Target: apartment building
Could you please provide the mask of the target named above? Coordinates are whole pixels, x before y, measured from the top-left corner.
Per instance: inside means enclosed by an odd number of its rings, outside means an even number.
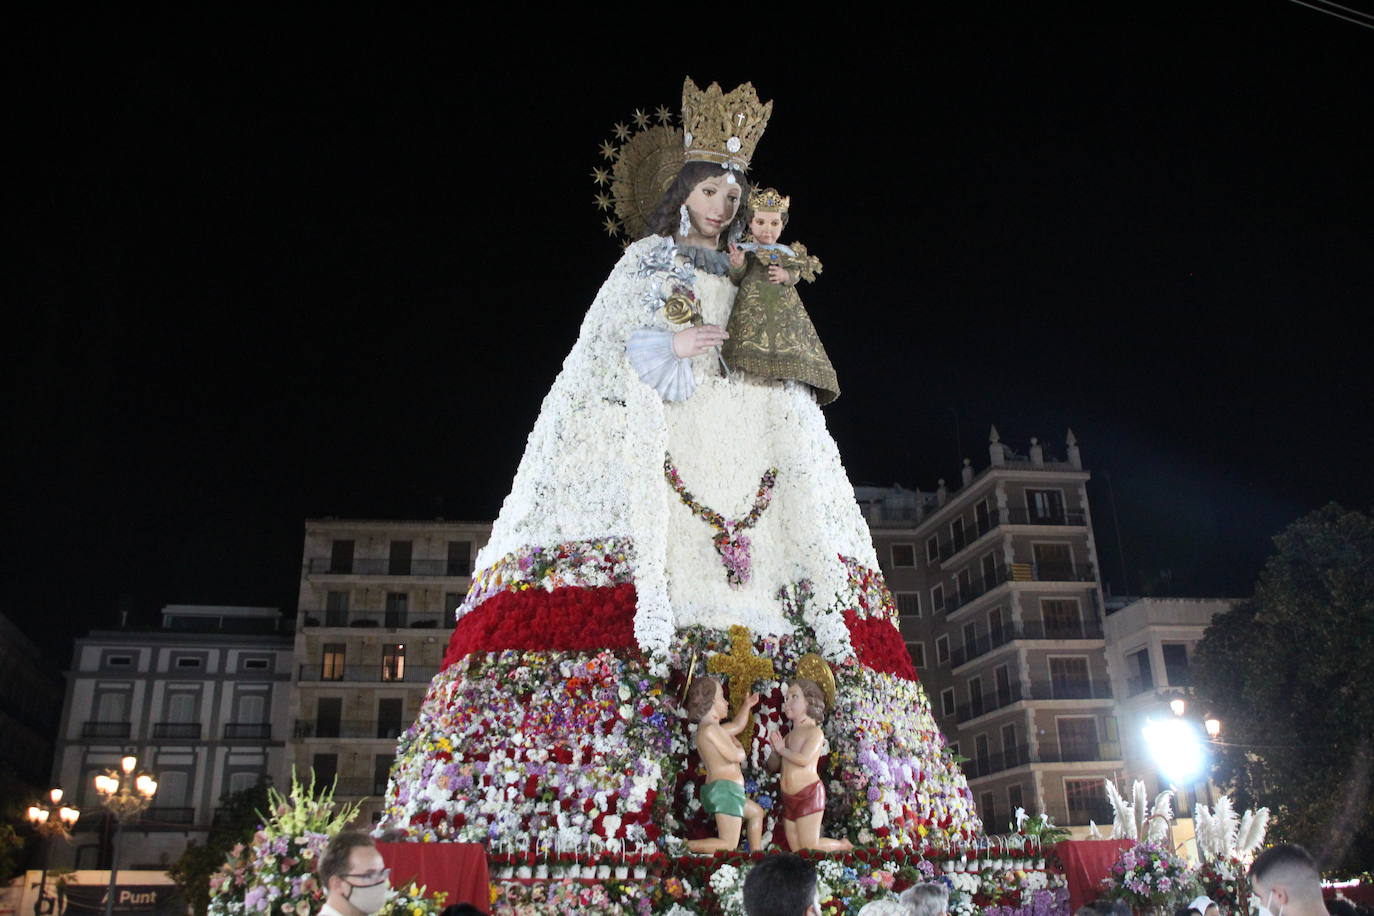
[[[263,776],[279,782],[288,770],[286,748],[292,641],[277,608],[188,605],[167,605],[158,628],[125,627],[94,631],[76,641],[56,747],[53,780],[83,812],[71,844],[53,844],[53,864],[77,869],[108,867],[110,826],[94,786],[94,776],[118,767],[121,756],[132,754],[159,782],[153,804],[125,829],[119,853],[121,867],[163,869],[180,855],[189,841],[205,842],[221,795],[253,786]]]
[[[943,731],[964,762],[971,789],[989,833],[1003,832],[1017,806],[1050,814],[1058,824],[1086,827],[1090,820],[1111,823],[1102,779],[1122,777],[1124,760],[1103,631],[1103,596],[1081,453],[1070,430],[1062,460],[1053,456],[1034,438],[1023,455],[1003,443],[994,426],[989,439],[989,465],[977,472],[966,458],[957,489],[942,481],[933,493],[893,488],[858,487],[855,492],[868,518],[880,561],[899,608],[901,628]]]
[[[468,590],[474,556],[490,536],[490,522],[317,519],[306,522],[297,619],[291,716],[294,721],[291,755],[297,773],[328,785],[337,779],[336,798],[364,804],[359,818],[365,825],[378,819],[398,737],[415,719],[429,683],[439,669],[454,622],[454,613]]]

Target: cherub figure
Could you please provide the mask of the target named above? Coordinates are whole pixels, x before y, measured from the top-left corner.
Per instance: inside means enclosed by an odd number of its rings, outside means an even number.
[[[726,329],[727,337],[720,352],[731,370],[739,369],[763,378],[796,380],[809,385],[820,405],[828,404],[840,395],[836,374],[795,286],[801,280],[814,281],[822,266],[819,259],[809,254],[802,244],[783,245],[779,240],[789,218],[790,198],[769,187],[748,195],[750,240],[730,247],[730,279],[739,286]]]
[[[710,853],[734,850],[738,846],[742,821],[746,826],[750,850],[759,850],[762,844],[763,808],[745,796],[742,766],[747,754],[735,736],[745,729],[750,712],[759,700],[758,694],[751,694],[730,721],[723,721],[728,714],[729,707],[720,682],[713,677],[700,677],[693,681],[686,699],[686,708],[690,717],[697,721],[696,747],[707,773],[707,782],[703,785],[700,796],[703,808],[716,819],[717,837],[689,840],[687,846],[693,853]]]
[[[784,831],[790,850],[814,849],[825,851],[838,851],[853,848],[849,840],[828,838],[820,836],[826,796],[817,771],[818,760],[830,749],[821,728],[826,710],[825,694],[814,680],[799,678],[789,683],[783,706],[783,713],[791,723],[791,729],[785,738],[776,730],[770,731],[769,738],[773,750],[781,761],[781,791]]]

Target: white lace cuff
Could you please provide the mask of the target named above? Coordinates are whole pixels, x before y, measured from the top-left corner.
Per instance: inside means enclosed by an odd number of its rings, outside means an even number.
[[[626,349],[631,365],[643,382],[653,388],[667,401],[683,401],[690,397],[696,388],[689,359],[676,357],[672,347],[673,331],[653,329],[637,329],[630,334]]]

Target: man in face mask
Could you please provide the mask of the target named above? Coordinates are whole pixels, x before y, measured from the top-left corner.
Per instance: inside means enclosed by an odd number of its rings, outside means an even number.
[[[1261,916],[1328,916],[1322,895],[1320,873],[1310,856],[1301,846],[1284,844],[1272,847],[1256,858],[1249,871],[1250,883],[1254,897],[1251,901],[1258,906]]]
[[[818,894],[817,872],[814,864],[793,854],[784,853],[764,857],[747,875],[743,889],[743,902],[747,916],[820,916],[821,909]]]
[[[385,902],[390,891],[389,878],[390,869],[386,866],[371,837],[364,833],[344,830],[333,838],[321,858],[317,872],[320,881],[328,896],[319,916],[369,916],[379,910]]]

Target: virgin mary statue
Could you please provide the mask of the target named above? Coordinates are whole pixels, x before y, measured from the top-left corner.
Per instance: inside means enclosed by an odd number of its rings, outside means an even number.
[[[703,90],[685,81],[680,128],[664,122],[629,135],[599,180],[610,187],[620,222],[633,237],[585,315],[579,336],[545,400],[458,617],[442,670],[398,750],[380,831],[413,839],[479,841],[500,849],[660,851],[710,829],[700,812],[698,779],[680,699],[691,678],[722,674],[734,709],[752,690],[762,695],[745,738],[750,794],[776,797],[776,777],[763,773],[767,729],[778,721],[785,681],[802,672],[823,682],[828,694],[827,821],[856,843],[912,845],[966,835],[978,828],[966,782],[946,750],[902,640],[866,525],[816,399],[807,385],[730,373],[718,354],[735,294],[727,248],[743,223],[749,163],[772,112],[748,83],[725,95],[716,83]]]

